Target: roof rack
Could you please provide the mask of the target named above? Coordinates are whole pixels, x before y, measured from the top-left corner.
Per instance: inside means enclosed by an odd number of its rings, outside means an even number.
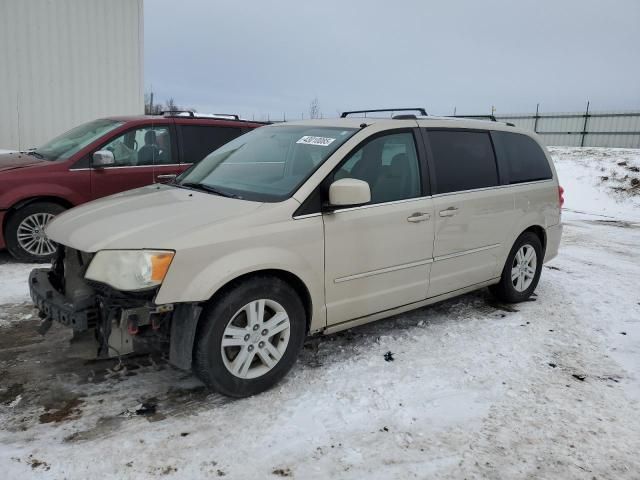
[[[170,110],[166,111],[161,111],[160,114],[166,116],[181,116],[184,114],[191,118],[230,118],[236,120],[240,120],[239,115],[235,114],[220,113],[204,114],[200,114],[200,115],[195,112],[188,110]]]
[[[496,118],[494,115],[490,114],[491,115],[457,115],[447,116],[449,117],[458,118],[479,119],[487,119],[493,122],[499,122]],[[515,127],[515,124],[514,124],[510,122],[500,122],[506,124],[506,125]]]
[[[164,110],[160,112],[160,115],[167,116],[178,116],[176,115],[187,113],[191,117],[195,117],[195,115],[193,111],[187,110]]]
[[[413,111],[418,112],[423,116],[427,116],[428,114],[424,108],[419,107],[417,108],[404,108],[382,109],[363,110],[349,111],[345,111],[341,113],[340,118],[346,118],[348,115],[364,113],[365,115],[368,113],[393,112]],[[406,118],[413,118],[407,115],[402,115],[393,117],[393,118],[402,119],[399,117]],[[415,118],[415,115],[412,117]]]
[[[458,118],[479,119],[487,119],[494,122],[498,122],[495,116],[491,114],[489,115],[452,115],[448,117]]]

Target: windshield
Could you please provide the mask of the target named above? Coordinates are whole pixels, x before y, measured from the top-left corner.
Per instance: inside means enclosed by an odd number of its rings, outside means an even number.
[[[78,126],[55,138],[30,152],[49,160],[62,160],[67,159],[94,141],[98,139],[107,133],[121,126],[123,122],[105,119],[100,119]]]
[[[202,189],[211,193],[257,201],[275,202],[289,198],[310,175],[341,145],[355,133],[358,129],[309,126],[291,126],[284,125],[259,128],[239,137],[210,154],[179,177],[176,183],[185,187]]]

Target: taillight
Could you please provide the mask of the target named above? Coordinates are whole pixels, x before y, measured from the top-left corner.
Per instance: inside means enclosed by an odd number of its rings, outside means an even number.
[[[564,203],[564,191],[563,187],[559,186],[558,189],[558,196],[559,202],[559,206],[561,209]]]

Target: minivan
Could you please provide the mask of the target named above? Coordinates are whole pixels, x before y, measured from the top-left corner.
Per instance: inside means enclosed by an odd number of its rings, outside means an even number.
[[[264,123],[243,121],[235,114],[202,115],[191,112],[167,111],[157,115],[111,117],[94,120],[76,127],[36,148],[21,152],[0,153],[0,249],[6,247],[11,255],[21,261],[40,262],[49,261],[57,246],[43,233],[47,223],[56,215],[74,206],[115,193],[151,184],[170,180],[220,146]]]
[[[307,335],[329,334],[486,287],[502,302],[520,302],[529,298],[538,284],[543,263],[557,256],[561,235],[562,190],[548,152],[534,133],[497,122],[406,114],[384,119],[352,116],[345,113],[342,118],[291,122],[257,128],[217,149],[170,184],[153,185],[97,200],[58,215],[47,227],[47,235],[59,245],[51,269],[35,269],[29,277],[31,296],[48,325],[53,319],[78,331],[94,330],[100,356],[129,353],[150,338],[168,344],[170,362],[181,369],[192,369],[205,384],[226,395],[240,397],[256,394],[276,384],[292,367]]]

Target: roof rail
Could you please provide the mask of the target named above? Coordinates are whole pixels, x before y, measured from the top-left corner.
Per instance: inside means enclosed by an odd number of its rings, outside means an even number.
[[[449,117],[458,118],[479,119],[487,119],[493,122],[499,122],[496,118],[493,114],[489,114],[491,115],[457,115],[447,116]],[[514,124],[510,122],[500,122],[506,124],[506,125],[515,127],[515,124]]]
[[[179,114],[187,113],[190,117],[194,117],[195,115],[193,111],[187,110],[164,110],[160,112],[160,115],[167,116],[176,116]]]
[[[166,111],[161,111],[160,114],[166,116],[181,116],[186,113],[189,118],[230,118],[236,120],[240,120],[239,115],[235,114],[220,113],[204,114],[206,113],[200,114],[196,112],[188,110],[170,110]]]
[[[448,117],[458,118],[479,119],[487,119],[494,122],[498,122],[495,116],[491,114],[489,115],[452,115]]]
[[[419,107],[417,108],[404,108],[382,109],[363,110],[349,111],[345,111],[341,113],[340,118],[346,118],[348,115],[364,113],[365,115],[368,113],[393,112],[412,111],[419,112],[423,117],[428,115],[424,108]]]
[[[209,114],[215,117],[230,117],[236,120],[240,120],[240,119],[239,115],[235,114],[219,113],[212,113],[214,114]]]

